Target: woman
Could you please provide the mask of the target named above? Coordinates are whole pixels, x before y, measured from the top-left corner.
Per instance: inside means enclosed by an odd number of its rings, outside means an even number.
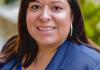
[[[89,42],[87,37],[85,33],[84,24],[83,18],[77,0],[21,0],[21,4],[19,13],[18,26],[19,33],[18,36],[16,36],[10,39],[4,46],[1,53],[1,70],[100,70],[100,54],[95,47],[94,48],[90,42]]]

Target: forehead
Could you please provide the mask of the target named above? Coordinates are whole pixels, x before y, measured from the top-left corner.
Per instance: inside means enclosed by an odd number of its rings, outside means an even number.
[[[42,2],[40,3],[44,2],[43,3],[55,2],[62,2],[66,3],[68,1],[66,0],[33,0],[33,2]]]

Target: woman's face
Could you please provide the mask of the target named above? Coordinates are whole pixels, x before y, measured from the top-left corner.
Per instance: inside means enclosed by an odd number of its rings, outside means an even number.
[[[63,43],[67,38],[70,31],[70,26],[72,23],[72,17],[71,10],[69,4],[66,0],[36,0],[34,1],[29,3],[29,6],[28,6],[26,19],[28,31],[29,33],[33,38],[34,39],[35,39],[38,45],[45,46],[50,46],[59,45]]]

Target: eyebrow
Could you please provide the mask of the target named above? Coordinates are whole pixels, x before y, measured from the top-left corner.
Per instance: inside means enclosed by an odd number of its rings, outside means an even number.
[[[33,0],[33,2],[40,2],[37,0]]]

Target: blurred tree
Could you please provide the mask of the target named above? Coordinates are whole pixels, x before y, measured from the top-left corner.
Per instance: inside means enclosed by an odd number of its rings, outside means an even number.
[[[88,0],[80,0],[82,12],[84,17],[85,22],[85,26],[88,37],[92,40],[99,45],[100,45],[100,4],[98,5],[97,5],[92,1],[94,0],[89,0],[87,4],[86,1]]]
[[[85,3],[87,1],[85,0],[79,0],[81,4],[82,7]]]
[[[4,4],[4,0],[0,0],[0,5],[3,5]]]
[[[5,0],[5,4],[13,3],[17,1],[18,0]]]

